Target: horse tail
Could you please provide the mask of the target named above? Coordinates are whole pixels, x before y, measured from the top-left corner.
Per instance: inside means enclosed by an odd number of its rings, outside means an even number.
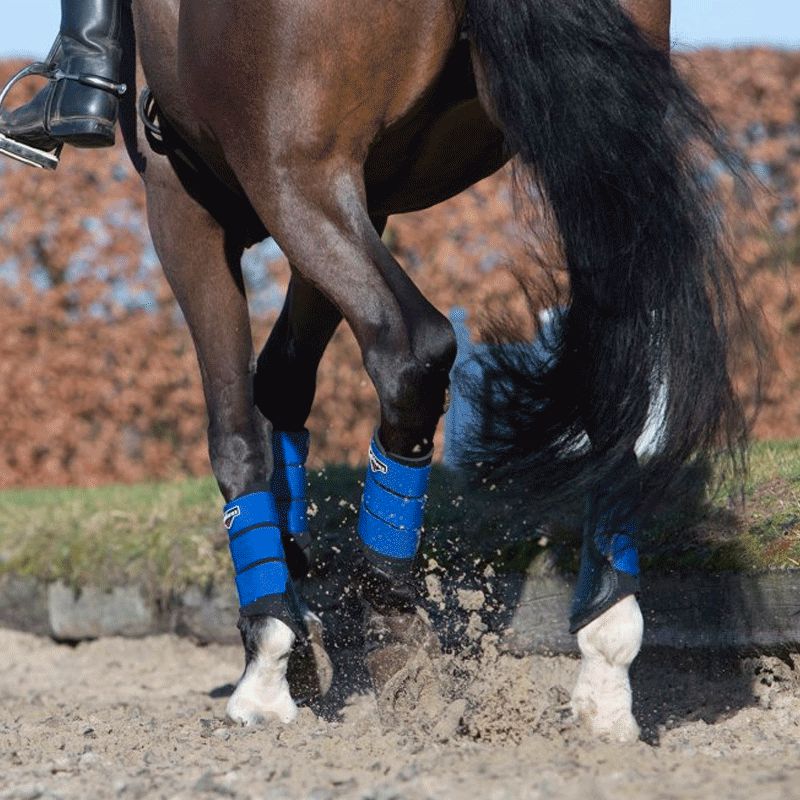
[[[610,485],[629,510],[631,495],[645,503],[658,497],[685,466],[699,456],[724,453],[743,468],[747,435],[746,417],[732,387],[729,365],[732,325],[744,318],[714,187],[704,158],[714,159],[718,174],[727,170],[741,178],[741,159],[729,149],[706,108],[674,69],[669,58],[642,34],[616,0],[467,0],[468,26],[493,115],[503,129],[509,150],[516,154],[516,186],[543,208],[551,241],[556,243],[558,266],[567,265],[569,289],[554,358],[541,357],[541,348],[485,347],[482,374],[494,376],[490,385],[475,396],[484,431],[468,456],[495,478],[512,480],[531,499],[561,504],[600,489],[608,496]],[[655,405],[661,418],[656,452],[639,470],[631,469],[631,455]],[[495,345],[515,337],[507,317],[491,319],[485,335]],[[530,230],[541,235],[540,218]],[[531,248],[544,261],[544,247]]]

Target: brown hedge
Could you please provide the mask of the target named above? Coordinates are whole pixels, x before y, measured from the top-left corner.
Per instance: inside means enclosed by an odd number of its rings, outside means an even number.
[[[143,220],[143,193],[121,147],[105,152],[68,152],[57,174],[43,174],[4,160],[0,165],[0,381],[0,487],[45,484],[89,485],[206,473],[205,413],[191,342],[159,270],[153,264]],[[756,429],[758,437],[800,437],[800,132],[800,53],[755,49],[729,52],[704,51],[681,58],[704,97],[767,181],[754,209],[736,212],[733,229],[747,301],[765,309],[775,370]],[[487,306],[517,307],[520,295],[504,266],[525,261],[525,249],[513,219],[508,171],[504,171],[435,209],[392,219],[386,239],[413,278],[441,310],[464,304],[475,321]],[[322,363],[316,406],[309,424],[314,436],[314,462],[361,462],[376,414],[376,402],[351,333],[340,329]],[[279,260],[264,264],[279,287],[286,283],[286,264]],[[271,321],[269,313],[253,322],[256,340],[262,341]],[[740,364],[741,386],[748,388],[749,364]],[[0,79],[5,79],[18,64],[0,63]]]

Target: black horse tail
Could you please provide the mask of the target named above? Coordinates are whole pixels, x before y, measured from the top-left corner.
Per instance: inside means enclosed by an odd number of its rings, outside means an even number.
[[[495,479],[513,482],[531,500],[560,505],[593,491],[614,492],[630,512],[630,498],[638,496],[644,505],[659,496],[687,464],[700,455],[731,455],[734,465],[744,466],[747,422],[732,387],[729,365],[732,331],[744,317],[724,236],[720,207],[705,159],[714,159],[716,171],[742,176],[741,159],[729,149],[705,107],[674,69],[669,58],[642,34],[616,0],[467,0],[468,27],[495,117],[503,129],[509,149],[517,155],[516,183],[544,212],[551,245],[555,241],[558,265],[568,267],[569,290],[555,359],[545,360],[529,347],[486,347],[482,367],[494,379],[476,395],[484,432],[468,456]],[[663,419],[655,456],[631,470],[631,455],[655,403]],[[484,333],[491,344],[515,338],[508,318],[495,318]],[[544,260],[545,247],[533,246],[534,255]],[[531,231],[541,235],[541,217]]]

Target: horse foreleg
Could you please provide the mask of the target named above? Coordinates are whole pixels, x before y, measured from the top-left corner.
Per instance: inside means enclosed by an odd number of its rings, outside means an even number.
[[[258,211],[304,282],[315,287],[344,316],[359,343],[365,367],[377,391],[382,416],[370,452],[371,469],[380,474],[365,487],[365,501],[371,501],[370,527],[364,524],[367,513],[362,502],[359,526],[359,587],[368,606],[368,638],[374,638],[375,648],[405,654],[431,646],[432,635],[420,634],[420,620],[416,614],[418,590],[412,579],[414,558],[418,549],[434,431],[443,408],[449,370],[455,354],[455,338],[448,320],[428,303],[384,246],[365,207],[359,168],[353,167],[352,172],[327,174],[326,169],[341,169],[340,163],[306,165],[298,159],[281,183],[264,177],[255,185],[246,187]],[[381,664],[381,681],[392,670]],[[325,232],[312,238],[308,232]],[[376,614],[392,619],[376,620]]]
[[[255,404],[277,432],[299,432],[304,430],[314,400],[319,363],[331,339],[342,319],[342,313],[323,292],[303,277],[300,270],[292,266],[292,274],[282,310],[258,358],[254,387]],[[385,227],[386,219],[374,220],[376,232],[380,235]]]
[[[149,220],[153,240],[166,275],[188,323],[197,352],[209,418],[209,451],[212,468],[226,502],[225,522],[228,526],[242,610],[239,625],[246,653],[245,671],[228,705],[228,714],[239,723],[255,724],[270,716],[289,722],[297,713],[286,679],[287,660],[302,622],[297,619],[295,599],[282,548],[274,499],[269,492],[271,457],[268,423],[254,406],[252,385],[254,362],[249,317],[240,268],[242,245],[236,229],[224,229],[183,188],[167,161],[154,155],[148,159],[146,182]]]

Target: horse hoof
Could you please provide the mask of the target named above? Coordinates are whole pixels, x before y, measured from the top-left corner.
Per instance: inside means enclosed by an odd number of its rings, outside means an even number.
[[[334,671],[332,662],[324,646],[322,622],[314,612],[307,611],[304,616],[308,636],[304,642],[296,644],[289,658],[287,676],[292,696],[297,698],[299,703],[308,703],[324,698],[332,684]]]
[[[286,676],[288,658],[295,640],[295,635],[286,624],[274,618],[267,617],[262,619],[240,619],[240,628],[249,656],[245,671],[227,705],[227,714],[232,721],[246,726],[261,725],[271,719],[276,719],[284,723],[292,722],[299,712],[292,698]]]
[[[375,690],[380,695],[394,677],[406,668],[412,660],[417,652],[405,645],[394,644],[379,648],[368,652],[366,656],[366,665]]]
[[[368,657],[379,651],[397,649],[397,658],[402,657],[402,652],[423,652],[433,658],[440,654],[441,648],[438,638],[432,628],[425,612],[417,608],[409,610],[387,611],[379,611],[368,607],[365,620],[365,643]]]
[[[593,737],[604,740],[619,743],[634,743],[640,738],[640,727],[631,713],[623,709],[614,714],[600,714],[596,704],[591,698],[582,696],[577,692],[572,696],[571,709],[574,717],[589,730]]]
[[[277,696],[267,700],[253,691],[253,687],[247,685],[243,679],[229,700],[226,711],[228,717],[235,723],[245,726],[262,726],[274,719],[286,724],[293,722],[299,712],[287,688]]]
[[[370,609],[366,618],[366,663],[377,697],[379,712],[384,719],[394,721],[403,716],[424,717],[426,708],[438,708],[441,704],[441,688],[434,664],[434,658],[441,653],[440,643],[425,617],[418,610],[383,614]]]

